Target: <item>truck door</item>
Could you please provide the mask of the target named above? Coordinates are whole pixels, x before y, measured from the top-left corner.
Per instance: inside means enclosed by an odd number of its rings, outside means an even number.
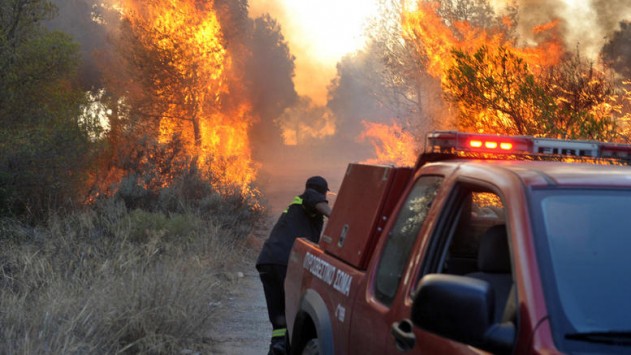
[[[386,350],[386,342],[391,341],[390,332],[393,304],[401,284],[408,282],[404,277],[412,250],[421,228],[428,214],[444,178],[440,175],[428,175],[419,177],[409,189],[398,210],[386,229],[388,233],[380,239],[376,254],[371,261],[369,268],[369,278],[363,292],[358,295],[354,307],[350,329],[349,346],[349,352],[353,354],[384,354]]]
[[[495,308],[492,313],[496,323],[508,322],[514,325],[516,316],[515,305],[516,304],[508,236],[506,214],[501,195],[494,187],[469,183],[456,183],[438,216],[436,227],[429,233],[423,246],[422,256],[415,265],[410,265],[414,281],[409,283],[409,288],[396,303],[394,321],[391,325],[390,339],[387,354],[402,354],[402,350],[414,354],[479,354],[485,352],[480,349],[433,334],[412,325],[410,320],[413,294],[424,275],[435,274],[461,275],[486,281],[490,283],[494,293]]]

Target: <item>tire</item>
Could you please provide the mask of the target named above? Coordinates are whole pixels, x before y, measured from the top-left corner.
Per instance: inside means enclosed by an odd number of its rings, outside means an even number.
[[[303,349],[301,354],[304,355],[319,355],[321,354],[318,340],[317,338],[311,338],[305,345]]]

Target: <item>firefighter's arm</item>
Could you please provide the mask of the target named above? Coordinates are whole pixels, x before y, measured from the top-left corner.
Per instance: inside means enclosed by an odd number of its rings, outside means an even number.
[[[322,201],[324,202],[320,202],[315,205],[315,209],[320,213],[328,217],[329,217],[331,212],[331,208],[330,207],[326,201]]]

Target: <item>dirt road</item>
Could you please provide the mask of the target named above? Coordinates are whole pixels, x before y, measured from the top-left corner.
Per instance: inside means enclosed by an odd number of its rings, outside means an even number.
[[[238,285],[227,298],[222,306],[220,318],[224,320],[214,325],[210,336],[214,343],[213,354],[256,355],[267,355],[269,340],[272,329],[268,319],[266,305],[261,283],[255,270],[246,270],[243,277],[239,278]]]
[[[267,355],[272,328],[268,318],[267,309],[262,285],[255,267],[256,259],[264,241],[267,237],[274,221],[273,219],[269,219],[257,230],[249,241],[249,249],[239,262],[238,260],[230,272],[235,283],[231,290],[219,306],[218,322],[212,326],[209,336],[213,345],[212,354],[243,355]]]

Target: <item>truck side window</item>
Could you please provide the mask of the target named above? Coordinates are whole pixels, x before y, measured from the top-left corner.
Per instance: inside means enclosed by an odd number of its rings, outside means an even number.
[[[423,274],[432,273],[441,273],[461,275],[483,280],[489,282],[494,291],[495,303],[496,308],[495,313],[496,321],[508,320],[514,313],[509,314],[504,310],[513,306],[506,307],[513,284],[511,262],[507,229],[506,230],[505,209],[501,197],[495,193],[471,187],[471,190],[463,189],[460,197],[447,214],[452,217],[447,219],[442,231],[433,237]]]
[[[438,266],[438,272],[460,275],[463,275],[471,272],[478,271],[477,261],[481,236],[493,225],[504,224],[504,208],[501,200],[499,196],[491,192],[477,191],[470,191],[462,201],[460,208],[461,213],[455,222],[457,226],[451,237],[449,238],[450,242],[446,254],[443,254],[445,259],[443,263]]]
[[[392,301],[398,288],[399,282],[413,245],[439,188],[443,178],[438,176],[422,176],[415,184],[402,207],[391,230],[387,236],[385,247],[376,271],[375,284],[375,295],[380,302],[389,305]]]

